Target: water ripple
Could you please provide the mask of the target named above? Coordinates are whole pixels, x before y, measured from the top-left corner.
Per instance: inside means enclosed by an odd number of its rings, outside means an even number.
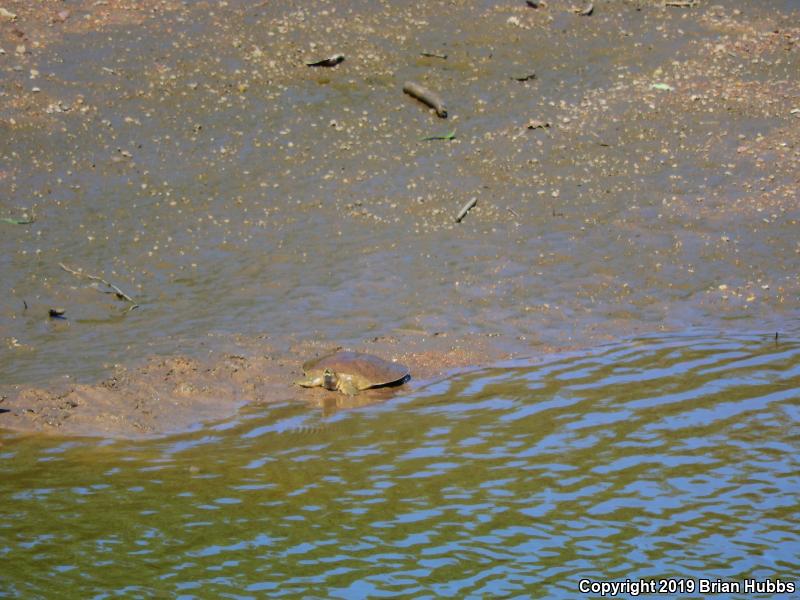
[[[43,596],[103,596],[109,593],[147,596],[224,597],[268,594],[275,597],[434,597],[529,596],[575,598],[579,578],[617,579],[667,576],[738,580],[747,575],[795,582],[800,572],[797,499],[800,495],[800,345],[787,339],[777,345],[746,337],[710,339],[699,336],[649,337],[535,363],[517,362],[467,373],[391,401],[324,417],[300,403],[250,408],[242,416],[206,430],[158,441],[108,444],[9,438],[4,446],[0,500],[8,509],[0,527],[0,554],[6,564],[0,594]],[[141,586],[128,584],[134,568]]]

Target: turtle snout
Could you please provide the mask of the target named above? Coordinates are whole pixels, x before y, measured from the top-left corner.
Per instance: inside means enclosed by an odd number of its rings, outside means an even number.
[[[333,371],[329,369],[325,369],[323,376],[323,387],[331,391],[336,391],[338,387],[338,379],[336,375]]]

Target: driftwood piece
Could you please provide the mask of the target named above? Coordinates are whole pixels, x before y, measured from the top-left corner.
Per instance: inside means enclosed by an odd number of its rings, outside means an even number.
[[[455,219],[455,223],[460,223],[471,209],[477,204],[477,197],[472,197],[461,209],[457,215]]]
[[[407,94],[413,97],[434,109],[439,117],[443,118],[447,118],[447,110],[443,101],[438,95],[424,87],[413,82],[406,82],[403,87],[403,91]]]

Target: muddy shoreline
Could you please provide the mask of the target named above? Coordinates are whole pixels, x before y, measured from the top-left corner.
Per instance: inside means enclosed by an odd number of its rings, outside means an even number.
[[[238,340],[237,351],[218,352],[204,360],[177,356],[152,358],[143,365],[131,368],[120,366],[108,377],[97,383],[80,384],[60,383],[40,388],[28,386],[6,386],[0,390],[0,427],[21,432],[37,432],[65,435],[115,437],[119,438],[148,437],[180,432],[206,423],[231,417],[242,405],[289,401],[306,402],[326,413],[382,401],[395,395],[412,392],[440,378],[481,365],[512,357],[481,339],[450,340],[445,336],[434,336],[429,340],[419,334],[374,338],[355,348],[404,363],[412,370],[411,380],[401,386],[364,391],[352,398],[320,388],[304,389],[291,383],[302,375],[301,362],[341,348],[326,348],[319,344],[307,343],[277,353],[265,340]]]
[[[242,404],[294,400],[331,404],[327,391],[291,388],[302,361],[340,346],[408,363],[414,377],[408,390],[457,370],[651,333],[702,327],[723,330],[798,333],[800,182],[800,32],[797,7],[778,0],[744,6],[732,0],[666,8],[660,0],[595,1],[592,15],[575,15],[573,2],[552,0],[533,9],[523,1],[465,3],[397,2],[377,13],[359,2],[324,2],[312,10],[298,3],[74,1],[9,4],[0,18],[0,219],[0,428],[71,435],[152,436],[231,416]],[[406,80],[436,91],[448,106],[448,120],[401,91]],[[130,302],[90,280],[59,268],[62,262],[120,287]],[[309,68],[306,63],[341,53],[347,58],[329,67]],[[472,197],[477,202],[458,224],[455,217]],[[386,392],[370,392],[362,401],[380,401]],[[49,318],[49,311],[64,308],[66,319]]]

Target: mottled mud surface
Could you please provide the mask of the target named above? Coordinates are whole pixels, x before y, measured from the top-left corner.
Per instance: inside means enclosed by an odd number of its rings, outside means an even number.
[[[33,223],[0,222],[0,427],[109,435],[156,434],[224,416],[245,402],[298,399],[331,404],[326,392],[291,387],[304,359],[339,346],[378,353],[410,364],[418,386],[453,369],[481,365],[512,356],[535,357],[556,348],[588,346],[637,333],[702,327],[727,331],[798,331],[800,112],[799,10],[795,2],[705,2],[693,8],[666,8],[661,1],[597,0],[592,16],[577,16],[570,1],[551,0],[534,10],[522,2],[389,2],[278,3],[268,2],[5,2],[0,19],[0,217]],[[448,107],[447,120],[402,92],[408,79],[438,92]],[[94,281],[62,270],[59,262],[110,281],[135,300],[138,309]],[[308,68],[305,63],[340,53],[347,58],[333,68]],[[460,224],[453,218],[472,196],[479,201]],[[50,308],[64,308],[66,319],[49,319]]]
[[[183,357],[153,358],[133,369],[118,366],[112,374],[98,383],[78,384],[63,382],[45,387],[15,386],[0,408],[0,422],[5,428],[75,435],[100,435],[114,437],[141,437],[188,430],[204,422],[230,415],[246,403],[261,403],[302,399],[319,407],[326,413],[385,400],[397,393],[410,391],[430,383],[445,374],[482,363],[488,354],[481,339],[455,346],[445,340],[375,338],[360,348],[401,362],[413,370],[413,378],[404,384],[365,390],[353,398],[319,388],[301,390],[291,382],[303,376],[301,364],[310,357],[321,356],[337,348],[325,348],[313,343],[277,352],[263,339],[238,340],[238,345],[227,341],[219,345],[229,349],[202,360]]]

